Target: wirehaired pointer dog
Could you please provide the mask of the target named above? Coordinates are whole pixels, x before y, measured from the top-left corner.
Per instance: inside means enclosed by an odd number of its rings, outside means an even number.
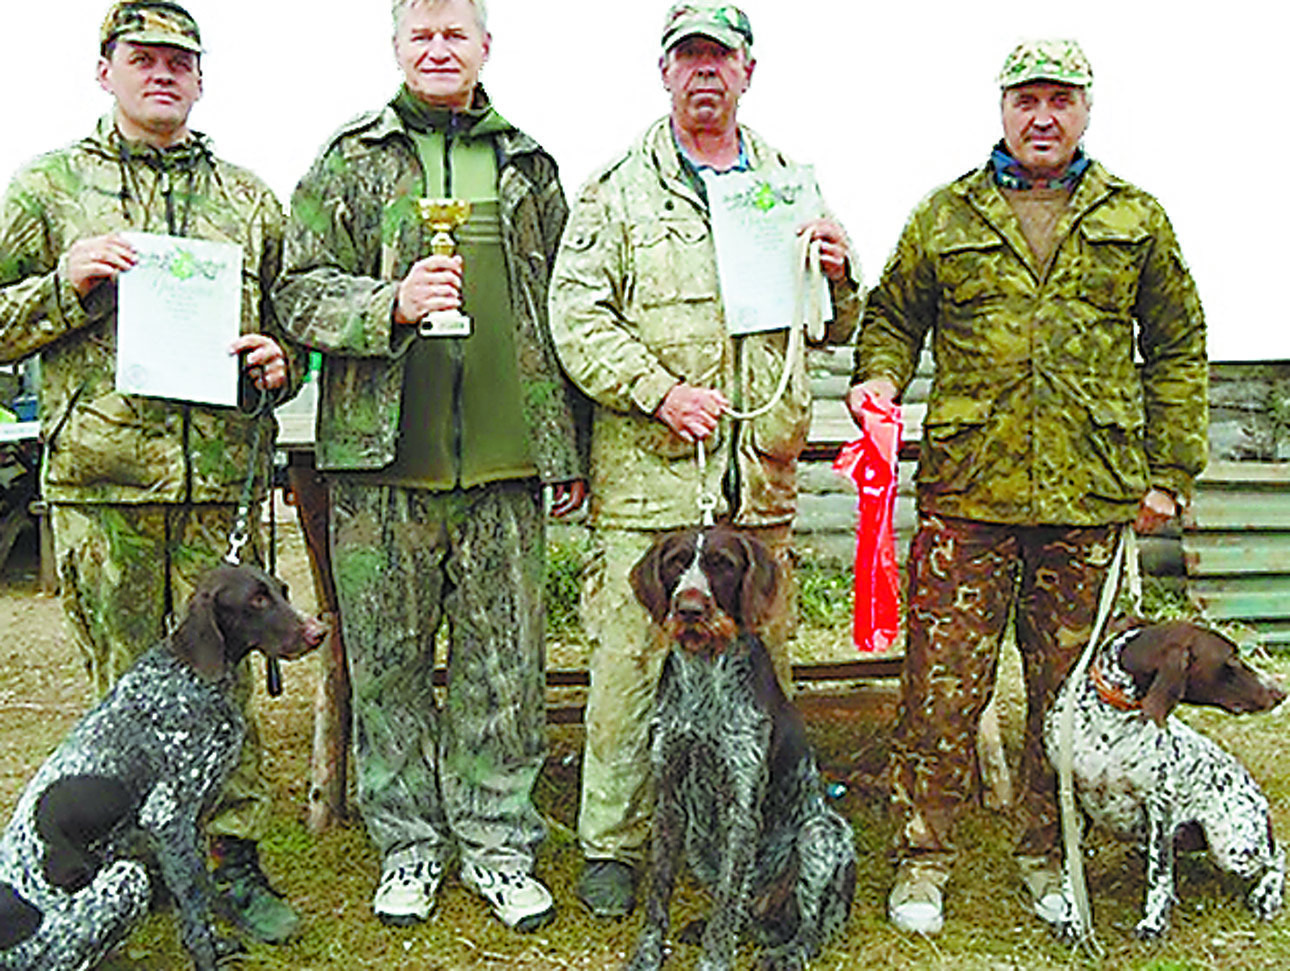
[[[153,860],[178,910],[183,942],[199,971],[214,971],[217,942],[211,928],[208,877],[199,840],[199,818],[211,807],[237,760],[245,732],[243,717],[229,694],[237,664],[253,649],[270,658],[297,658],[321,643],[326,627],[297,613],[286,601],[284,584],[252,566],[218,566],[202,579],[177,630],[140,658],[39,769],[20,799],[13,818],[0,841],[0,970],[81,971],[95,966],[147,911],[153,890],[149,870]]]
[[[1049,758],[1058,765],[1060,713],[1069,696],[1074,700],[1073,769],[1078,803],[1090,819],[1122,839],[1145,847],[1147,864],[1145,909],[1134,933],[1141,939],[1159,938],[1167,929],[1175,891],[1174,846],[1186,850],[1206,848],[1217,866],[1248,883],[1247,904],[1256,916],[1271,920],[1282,907],[1286,853],[1274,842],[1267,799],[1246,769],[1234,757],[1170,713],[1179,702],[1213,706],[1236,714],[1267,711],[1285,699],[1285,692],[1242,662],[1232,641],[1190,623],[1173,621],[1125,630],[1099,648],[1083,683],[1066,682],[1046,719],[1045,738]],[[1066,885],[1067,919],[1056,927],[1067,936],[1075,934],[1070,885]]]
[[[635,567],[630,578],[637,597],[668,636],[672,645],[663,667],[652,725],[652,765],[655,789],[652,854],[645,923],[629,968],[633,971],[660,969],[668,934],[670,897],[682,855],[695,877],[714,891],[714,909],[702,933],[703,970],[730,969],[738,932],[751,931],[767,949],[766,968],[800,969],[846,921],[855,888],[855,854],[851,827],[826,803],[800,715],[786,699],[756,629],[775,597],[777,575],[774,562],[760,542],[729,528],[716,527],[664,535]]]

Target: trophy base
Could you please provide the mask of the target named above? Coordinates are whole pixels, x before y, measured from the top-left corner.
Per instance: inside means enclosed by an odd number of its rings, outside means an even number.
[[[418,333],[421,337],[432,338],[455,338],[470,337],[472,330],[472,322],[469,316],[455,310],[431,312],[418,323]]]

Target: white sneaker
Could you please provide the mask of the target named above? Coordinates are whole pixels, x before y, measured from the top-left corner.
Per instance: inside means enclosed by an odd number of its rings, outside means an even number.
[[[531,874],[518,870],[496,870],[464,860],[461,867],[461,877],[464,884],[483,897],[489,903],[498,919],[509,928],[523,932],[533,931],[549,923],[556,916],[553,898],[545,886]]]
[[[372,905],[374,913],[384,923],[396,926],[409,926],[425,921],[433,909],[436,893],[443,877],[444,867],[440,861],[418,859],[385,868]]]
[[[1064,893],[1061,865],[1043,856],[1016,855],[1016,859],[1022,878],[1022,882],[1029,896],[1033,912],[1048,924],[1061,926],[1070,922],[1073,917],[1073,906]]]
[[[939,934],[943,928],[943,888],[948,878],[948,869],[938,863],[918,863],[904,860],[898,869],[896,879],[888,899],[888,915],[892,924],[902,931],[926,935]]]

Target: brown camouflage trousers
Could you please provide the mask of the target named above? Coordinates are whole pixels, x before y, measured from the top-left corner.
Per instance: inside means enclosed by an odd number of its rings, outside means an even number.
[[[1043,751],[1043,718],[1092,631],[1101,587],[1114,552],[1118,527],[1010,526],[923,514],[910,550],[906,650],[902,676],[902,693],[892,751],[892,808],[897,823],[893,851],[897,860],[943,854],[947,865],[955,854],[951,831],[959,810],[978,788],[975,739],[981,714],[993,694],[1000,648],[1009,616],[1014,616],[1015,636],[1022,660],[1028,707],[1024,747],[1021,756],[1018,814],[1022,835],[1016,852],[1028,855],[1054,854],[1060,841],[1055,778]]]
[[[590,684],[585,715],[585,739],[578,835],[586,859],[616,859],[639,867],[647,855],[652,807],[649,754],[649,729],[657,687],[668,646],[661,632],[637,600],[629,583],[629,572],[664,531],[603,529],[596,532],[592,553],[585,572],[581,608],[584,628],[591,642],[589,662]],[[781,570],[779,594],[762,635],[783,686],[791,694],[791,664],[786,646],[796,625],[796,587],[789,524],[746,530],[770,548]]]
[[[97,696],[102,697],[138,657],[165,637],[168,611],[181,616],[199,578],[224,558],[237,507],[223,504],[197,505],[53,504],[51,517],[66,626],[84,661]],[[270,810],[270,795],[261,767],[262,752],[258,718],[252,704],[252,680],[249,659],[239,667],[235,688],[236,699],[246,717],[247,733],[239,760],[206,827],[207,834],[257,840],[264,834]],[[252,528],[252,538],[241,554],[245,562],[262,563],[259,530]],[[249,519],[258,524],[258,506]]]
[[[449,493],[373,484],[340,475],[330,478],[333,507],[331,553],[351,674],[359,804],[370,835],[384,858],[416,846],[419,856],[445,860],[455,850],[474,862],[500,869],[531,869],[535,848],[546,834],[530,795],[545,758],[544,517],[538,486],[530,480],[512,480]],[[441,706],[432,688],[436,634],[446,620],[448,686]]]

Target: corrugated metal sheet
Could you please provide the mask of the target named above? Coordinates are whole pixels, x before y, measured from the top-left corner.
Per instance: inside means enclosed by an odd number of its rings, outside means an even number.
[[[1183,544],[1188,591],[1191,598],[1211,619],[1240,621],[1255,627],[1269,644],[1290,645],[1290,463],[1213,462],[1197,483],[1197,493],[1185,521]]]

